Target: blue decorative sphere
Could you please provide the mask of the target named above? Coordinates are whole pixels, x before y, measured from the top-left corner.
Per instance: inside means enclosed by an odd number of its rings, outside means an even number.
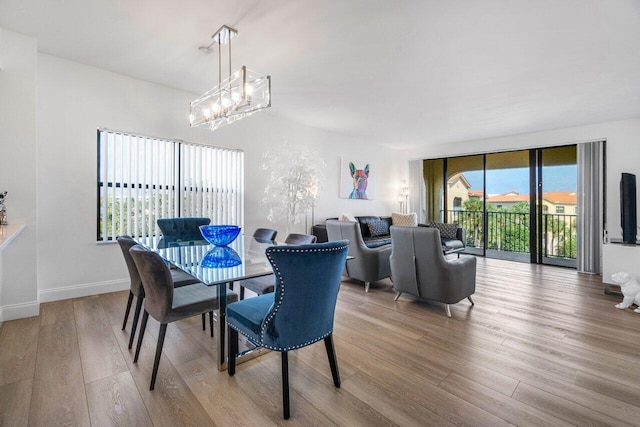
[[[199,227],[202,235],[208,242],[216,246],[226,246],[235,240],[241,231],[241,227],[234,225],[203,225]]]

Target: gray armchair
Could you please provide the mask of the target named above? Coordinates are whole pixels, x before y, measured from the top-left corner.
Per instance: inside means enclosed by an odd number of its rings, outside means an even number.
[[[476,276],[476,258],[472,256],[465,256],[451,260],[444,257],[439,231],[435,228],[415,227],[399,227],[391,226],[392,252],[390,259],[391,272],[393,277],[393,286],[397,293],[395,300],[404,292],[414,295],[420,298],[435,300],[444,303],[447,315],[451,317],[449,304],[454,304],[467,297],[473,306],[471,295],[475,292]]]
[[[330,241],[349,240],[348,256],[354,257],[346,261],[345,270],[345,275],[353,279],[359,280],[365,282],[365,292],[368,292],[371,283],[391,276],[391,272],[389,260],[391,253],[391,247],[388,245],[375,248],[369,248],[365,245],[358,222],[331,220],[327,220],[326,224],[328,239]]]

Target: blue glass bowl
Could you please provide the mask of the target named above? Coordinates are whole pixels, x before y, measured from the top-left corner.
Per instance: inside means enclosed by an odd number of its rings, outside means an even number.
[[[200,263],[201,266],[207,268],[218,268],[233,267],[241,264],[242,262],[240,257],[234,249],[227,247],[215,247],[207,252]]]
[[[241,231],[241,227],[233,225],[204,225],[199,227],[202,235],[208,242],[216,246],[226,246],[235,240]]]

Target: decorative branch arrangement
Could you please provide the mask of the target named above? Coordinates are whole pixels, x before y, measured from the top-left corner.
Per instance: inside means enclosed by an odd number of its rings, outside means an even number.
[[[261,169],[266,172],[267,184],[264,191],[263,205],[269,208],[268,220],[272,222],[285,222],[287,227],[287,233],[292,229],[294,224],[299,223],[302,215],[306,213],[315,206],[321,184],[324,178],[323,170],[327,165],[316,152],[292,147],[286,143],[279,149],[267,152],[263,156],[263,163]]]

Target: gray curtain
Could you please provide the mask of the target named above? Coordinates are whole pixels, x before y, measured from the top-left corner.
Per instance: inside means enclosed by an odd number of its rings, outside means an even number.
[[[408,212],[417,212],[418,223],[422,223],[426,222],[426,190],[423,173],[423,160],[413,160],[409,162],[409,195]]]
[[[578,187],[577,255],[577,271],[597,274],[602,273],[601,254],[603,231],[603,211],[604,207],[603,194],[604,170],[603,166],[604,152],[604,141],[582,143],[577,145]]]

